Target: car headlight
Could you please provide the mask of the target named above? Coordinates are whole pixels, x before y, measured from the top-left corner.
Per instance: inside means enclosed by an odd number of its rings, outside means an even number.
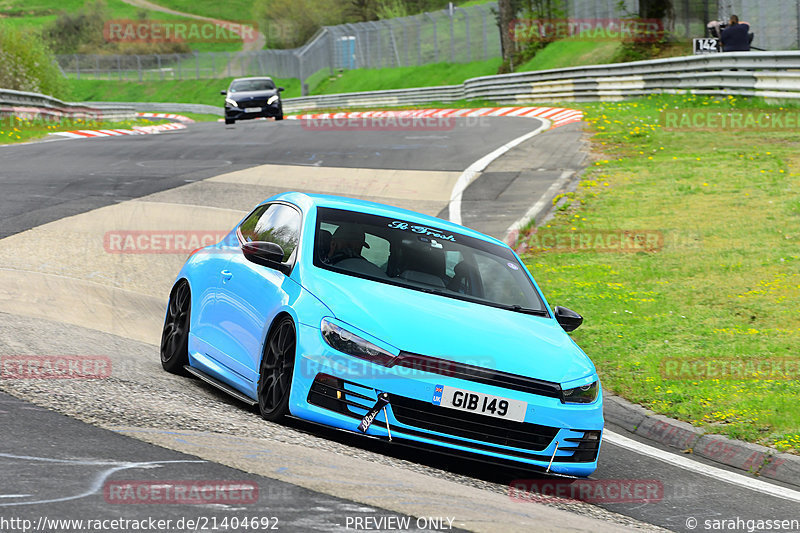
[[[326,319],[322,319],[321,326],[321,333],[327,344],[333,348],[346,354],[386,366],[390,366],[395,359],[395,355]]]
[[[276,93],[276,95],[272,95],[267,101],[267,105],[271,105],[279,99],[279,97]]]
[[[225,100],[226,104],[227,104],[235,108],[238,108],[238,103],[234,100],[228,97],[227,96]]]
[[[578,404],[594,402],[597,398],[599,389],[598,381],[595,381],[590,384],[569,389],[562,390],[562,401],[565,403],[574,403]]]

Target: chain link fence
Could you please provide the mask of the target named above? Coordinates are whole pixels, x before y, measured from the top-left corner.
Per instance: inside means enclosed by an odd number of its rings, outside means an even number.
[[[276,78],[298,78],[303,81],[319,71],[326,70],[332,73],[338,69],[371,68],[387,68],[445,62],[465,62],[500,57],[500,40],[495,16],[496,2],[462,8],[458,7],[401,18],[324,27],[302,47],[288,50],[266,50],[251,52],[209,52],[188,54],[118,55],[58,55],[57,60],[65,75],[80,79],[129,80],[139,81],[196,79],[269,75]]]
[[[333,73],[338,69],[387,68],[446,62],[458,63],[495,58],[501,55],[500,38],[496,20],[496,2],[462,8],[458,7],[401,18],[324,27],[302,47],[289,50],[153,55],[58,55],[58,63],[65,75],[81,79],[132,80],[136,81],[197,79],[269,75],[276,78],[299,78],[305,87],[307,78],[321,71]],[[767,50],[788,50],[800,48],[800,0],[672,0],[672,14],[666,22],[667,29],[675,36],[682,39],[705,36],[705,25],[713,19],[727,19],[733,12],[750,23],[755,34],[754,46]],[[581,20],[614,19],[637,15],[639,0],[564,0],[564,17]]]
[[[707,23],[713,20],[729,20],[731,14],[739,15],[740,20],[748,22],[754,35],[753,46],[763,50],[800,50],[800,0],[672,0],[672,16],[666,22],[666,28],[674,36],[681,39],[690,39],[704,36]],[[613,18],[638,14],[639,0],[568,0],[567,16],[574,19]]]

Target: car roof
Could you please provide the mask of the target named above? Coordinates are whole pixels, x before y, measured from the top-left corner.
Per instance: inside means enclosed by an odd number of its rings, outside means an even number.
[[[306,212],[310,212],[314,207],[323,207],[361,212],[388,217],[401,217],[406,221],[410,221],[432,226],[438,229],[452,231],[467,236],[502,245],[507,246],[503,241],[449,221],[417,212],[380,203],[340,196],[294,192],[286,192],[274,196],[261,203],[265,203],[280,200],[295,204]]]
[[[231,81],[231,83],[238,81],[259,80],[268,80],[272,81],[272,78],[268,76],[259,76],[257,77],[248,77],[236,78]]]

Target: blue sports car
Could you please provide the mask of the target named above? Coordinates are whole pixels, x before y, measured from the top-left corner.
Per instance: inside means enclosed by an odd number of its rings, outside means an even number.
[[[581,316],[563,307],[550,307],[521,259],[503,242],[450,222],[389,206],[345,198],[292,192],[277,195],[257,206],[220,243],[194,251],[181,270],[170,294],[160,349],[162,365],[167,371],[195,376],[257,407],[264,418],[273,421],[287,415],[383,439],[424,443],[485,460],[571,476],[587,476],[595,470],[604,422],[600,384],[593,363],[566,333],[581,325]]]

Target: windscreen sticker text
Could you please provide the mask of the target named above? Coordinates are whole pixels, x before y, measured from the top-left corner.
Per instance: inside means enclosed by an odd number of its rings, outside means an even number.
[[[394,221],[388,224],[388,227],[405,231],[411,231],[411,232],[453,242],[456,242],[455,237],[451,234],[447,235],[441,233],[437,230],[423,226],[409,224],[408,222],[398,221]]]

